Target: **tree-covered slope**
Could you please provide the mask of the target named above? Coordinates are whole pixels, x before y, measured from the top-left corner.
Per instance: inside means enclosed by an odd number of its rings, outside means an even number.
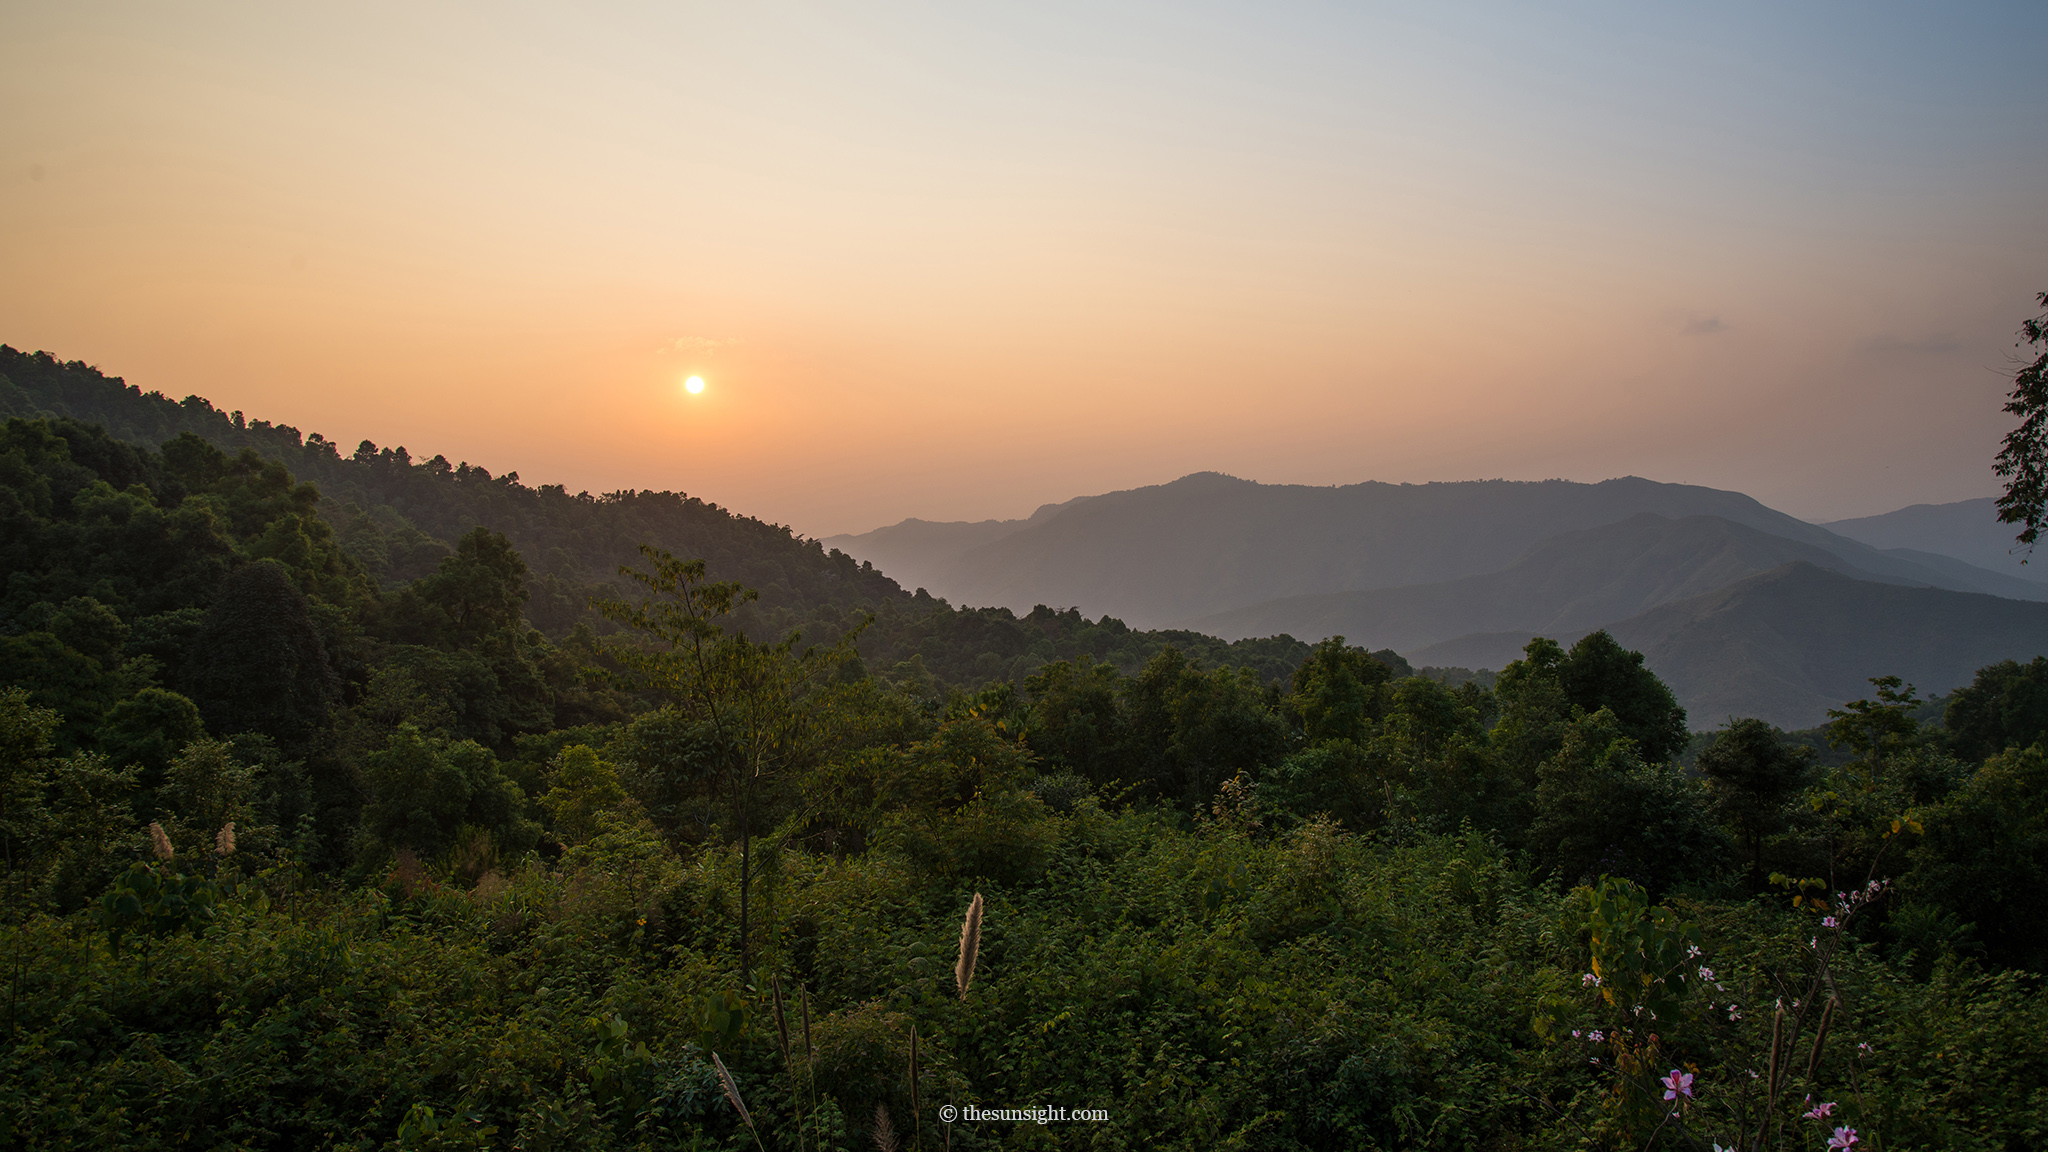
[[[1944,693],[1969,682],[1975,669],[1993,663],[2048,654],[2048,604],[1860,579],[1807,562],[1796,561],[1701,595],[1669,602],[1632,617],[1598,624],[1631,648],[1640,650],[1703,729],[1731,716],[1757,716],[1789,729],[1813,728],[1840,702],[1864,692],[1869,677],[1897,674],[1927,694]],[[1403,652],[1415,664],[1491,668],[1516,658],[1537,630],[1523,628],[1464,636]],[[1583,625],[1545,633],[1569,641],[1594,629]]]
[[[825,613],[909,598],[889,577],[776,526],[680,493],[628,490],[597,495],[553,485],[528,486],[515,470],[496,476],[483,467],[364,442],[351,449],[294,427],[223,412],[196,395],[180,401],[140,389],[82,363],[0,346],[0,375],[14,386],[0,397],[18,415],[56,414],[105,427],[115,439],[154,448],[187,431],[234,454],[247,447],[317,485],[327,504],[322,508],[349,554],[382,583],[423,576],[470,527],[486,526],[510,538],[533,572],[535,597],[527,612],[535,624],[556,635],[584,615],[584,602],[593,590],[615,587],[616,567],[636,561],[643,543],[706,560],[717,574],[761,589],[768,623],[791,624]]]
[[[736,619],[740,627],[764,635],[801,631],[809,641],[830,641],[872,613],[878,617],[859,642],[862,656],[882,674],[894,673],[936,690],[1022,677],[1047,661],[1087,655],[1132,672],[1169,644],[1207,663],[1251,666],[1267,679],[1284,677],[1306,652],[1308,645],[1284,638],[1234,646],[1194,632],[1139,632],[1103,615],[1089,620],[1076,611],[959,609],[928,595],[909,593],[881,571],[792,531],[681,493],[627,490],[599,495],[522,482],[516,470],[495,476],[484,467],[362,443],[349,451],[319,434],[223,411],[196,395],[177,402],[106,375],[93,366],[0,345],[0,415],[65,417],[105,428],[114,441],[154,448],[187,433],[234,455],[246,449],[318,488],[317,512],[339,546],[379,587],[394,588],[433,572],[466,532],[481,526],[506,535],[527,568],[524,617],[551,638],[563,638],[579,623],[606,627],[589,608],[590,598],[621,593],[620,565],[642,566],[641,544],[705,561],[714,579],[735,580],[761,593]]]
[[[1942,693],[1969,683],[1976,669],[2005,660],[2027,660],[2048,652],[2048,605],[1944,590],[1881,584],[1855,579],[1808,564],[1794,563],[1699,597],[1668,604],[1607,627],[1625,645],[1640,650],[1704,727],[1730,716],[1758,716],[1788,729],[1819,724],[1828,708],[1866,692],[1867,678],[1895,674],[1927,693]]]

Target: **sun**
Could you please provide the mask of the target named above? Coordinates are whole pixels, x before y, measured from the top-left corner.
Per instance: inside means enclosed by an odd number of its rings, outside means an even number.
[[[705,389],[705,384],[701,377],[692,375],[684,383],[685,390],[693,394],[701,393]]]

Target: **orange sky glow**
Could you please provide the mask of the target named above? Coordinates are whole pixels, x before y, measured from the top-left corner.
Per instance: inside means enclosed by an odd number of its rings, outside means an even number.
[[[1823,519],[1990,494],[2015,330],[2048,280],[2048,78],[2038,66],[2042,14],[2021,6],[1741,5],[1692,14],[1619,5],[1523,6],[707,4],[277,6],[24,3],[0,12],[0,339],[351,444],[363,438],[578,488],[673,487],[817,536],[897,521],[1025,516],[1036,504],[1214,469],[1268,482],[1642,476],[1740,489],[1793,514]]]

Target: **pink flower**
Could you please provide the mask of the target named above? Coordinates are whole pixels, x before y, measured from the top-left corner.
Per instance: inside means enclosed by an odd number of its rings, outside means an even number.
[[[1600,986],[1601,982],[1601,978],[1595,973],[1588,972],[1582,975],[1582,986]]]
[[[1831,915],[1824,918],[1821,923],[1824,928],[1833,929],[1839,926],[1837,918]]]
[[[1712,969],[1701,965],[1698,971],[1700,979],[1711,982],[1715,980],[1715,975]]]
[[[1599,1030],[1593,1030],[1588,1035],[1588,1039],[1593,1042],[1602,1042],[1605,1038],[1603,1033]]]
[[[1669,1075],[1660,1081],[1666,1088],[1663,1099],[1674,1100],[1682,1096],[1691,1099],[1694,1075],[1674,1068]]]
[[[1847,1149],[1860,1142],[1855,1129],[1845,1126],[1836,1128],[1826,1147],[1830,1149]]]
[[[1821,1119],[1829,1117],[1836,1106],[1835,1102],[1823,1102],[1803,1114],[1805,1118],[1814,1119]]]

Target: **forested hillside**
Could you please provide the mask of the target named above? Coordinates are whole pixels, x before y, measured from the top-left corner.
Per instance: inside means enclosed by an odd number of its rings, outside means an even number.
[[[349,452],[318,434],[218,410],[200,396],[177,401],[127,384],[88,365],[0,345],[0,414],[61,417],[103,427],[113,440],[154,448],[187,434],[235,456],[245,451],[278,464],[319,492],[315,514],[330,526],[335,543],[378,588],[395,588],[431,573],[464,533],[481,526],[504,535],[527,567],[526,619],[550,639],[564,640],[579,622],[602,632],[608,627],[590,608],[591,598],[620,592],[619,565],[638,562],[643,543],[705,560],[714,575],[758,589],[761,599],[738,612],[736,626],[763,636],[799,631],[814,641],[831,640],[872,611],[878,618],[860,639],[861,655],[884,673],[904,663],[900,675],[941,687],[1020,677],[1047,660],[1087,654],[1131,672],[1169,643],[1210,662],[1255,667],[1267,680],[1286,675],[1308,647],[1285,638],[1232,646],[1193,632],[1137,632],[1110,618],[1086,619],[1077,611],[955,610],[927,595],[908,593],[880,571],[776,526],[673,491],[568,492],[560,485],[525,486],[515,470],[494,477],[486,468],[364,443]]]
[[[1704,739],[1645,658],[1598,630],[1567,646],[1536,638],[1496,677],[1421,676],[1389,650],[1139,632],[1073,611],[954,610],[779,530],[677,496],[593,499],[372,455],[346,460],[278,429],[114,388],[119,403],[200,415],[215,431],[126,429],[150,447],[63,414],[10,418],[0,430],[0,858],[9,914],[0,919],[0,1145],[29,1148],[1561,1148],[2028,1147],[2048,1125],[2048,660],[1997,662],[1950,696],[1937,726],[1909,684],[1881,677],[1832,712],[1829,763],[1758,718],[1730,718]],[[638,505],[671,551],[629,552],[633,572],[586,584],[609,597],[550,636],[528,614],[551,610],[518,542],[589,524],[630,536]],[[354,511],[289,466],[313,453],[353,488]],[[376,520],[388,566],[365,563],[354,517]],[[271,459],[233,434],[298,444]],[[1023,1112],[1028,1122],[973,1120],[967,1107]],[[782,573],[757,602],[739,574]],[[87,369],[37,362],[62,377],[112,385]]]
[[[1873,675],[1898,674],[1934,694],[1968,684],[1976,668],[2006,660],[2027,660],[2048,651],[2048,605],[1867,580],[1796,561],[1703,594],[1671,601],[1628,618],[1604,621],[1601,627],[1632,648],[1641,650],[1703,727],[1728,716],[1755,716],[1789,728],[1809,728],[1822,723],[1826,713]],[[1488,667],[1513,659],[1532,637],[1530,628],[1459,638],[1408,652],[1413,662]],[[1551,634],[1573,640],[1591,629],[1583,623]]]

